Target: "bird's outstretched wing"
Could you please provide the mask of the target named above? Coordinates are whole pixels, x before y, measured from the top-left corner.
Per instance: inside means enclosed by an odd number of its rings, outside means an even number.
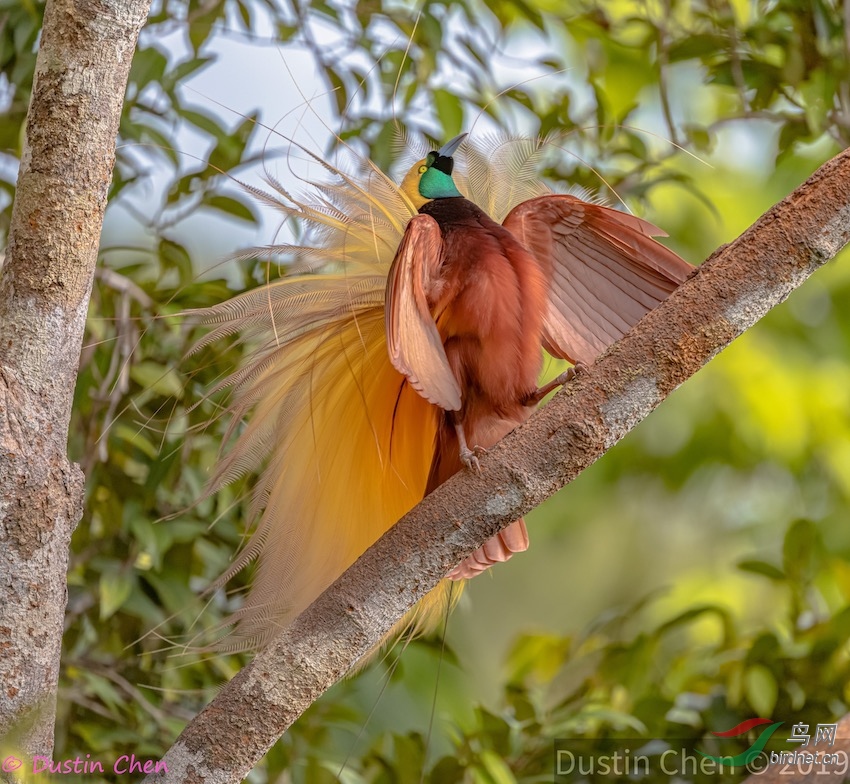
[[[550,282],[549,306],[544,323],[543,344],[547,351],[557,357],[589,363],[665,298],[689,275],[693,267],[651,237],[665,235],[663,231],[640,218],[568,195],[549,195],[528,200],[516,206],[506,217],[503,224],[529,250],[542,266]]]
[[[394,367],[407,378],[412,387],[428,400],[446,410],[459,410],[461,405],[461,395],[458,383],[449,365],[442,341],[430,310],[428,299],[438,281],[441,260],[442,240],[438,223],[428,215],[417,215],[410,220],[389,272],[387,283],[385,306],[387,342],[390,359]]]

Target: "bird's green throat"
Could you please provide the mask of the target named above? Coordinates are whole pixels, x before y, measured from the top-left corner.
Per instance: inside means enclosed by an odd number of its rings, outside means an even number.
[[[419,192],[426,199],[433,199],[457,197],[462,195],[457,188],[452,178],[453,160],[450,156],[444,156],[431,151],[426,159],[427,170],[422,174],[419,184]]]

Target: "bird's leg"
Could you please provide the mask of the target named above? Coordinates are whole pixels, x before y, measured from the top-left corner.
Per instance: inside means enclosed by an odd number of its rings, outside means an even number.
[[[470,449],[467,442],[465,432],[462,423],[455,419],[453,423],[459,444],[459,456],[462,463],[470,470],[481,471],[478,457],[486,454],[487,450],[480,446],[474,446]]]
[[[527,396],[522,400],[522,404],[526,406],[531,406],[536,405],[547,395],[553,390],[566,384],[579,374],[587,371],[588,367],[585,363],[578,361],[574,366],[569,368],[554,379]]]

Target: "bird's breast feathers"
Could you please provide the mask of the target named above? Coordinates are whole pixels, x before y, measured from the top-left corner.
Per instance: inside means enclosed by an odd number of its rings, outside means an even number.
[[[488,399],[506,404],[519,400],[535,387],[540,364],[543,319],[548,306],[548,290],[544,273],[537,261],[507,229],[491,220],[479,207],[462,197],[430,201],[419,211],[432,217],[439,225],[442,238],[439,284],[432,286],[433,299],[431,312],[446,350],[448,360],[456,375],[467,380],[468,385],[480,390]]]

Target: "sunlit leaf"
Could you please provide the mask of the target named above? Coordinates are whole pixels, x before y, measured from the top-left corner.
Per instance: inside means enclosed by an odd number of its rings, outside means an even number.
[[[108,620],[123,605],[133,588],[134,580],[130,573],[122,569],[101,574],[99,585],[100,615],[100,620]]]

